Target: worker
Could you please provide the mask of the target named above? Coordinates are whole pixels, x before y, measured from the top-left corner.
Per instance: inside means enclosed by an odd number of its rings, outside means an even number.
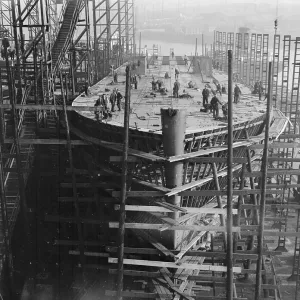
[[[137,89],[138,83],[137,76],[135,73],[134,78],[134,85],[135,89]]]
[[[166,79],[170,78],[169,74],[167,73],[169,72],[166,72],[164,78],[165,76],[165,80]]]
[[[235,83],[234,94],[234,103],[236,103],[236,105],[239,101],[240,95],[241,95],[241,91],[238,85],[236,84]]]
[[[224,93],[226,93],[226,89],[225,85],[222,85],[222,89],[221,87],[222,93],[226,94]]]
[[[223,105],[222,104],[222,109],[224,117],[227,119],[228,117],[228,103],[227,103]]]
[[[114,83],[118,83],[118,74],[115,70],[113,78]]]
[[[174,83],[173,91],[173,95],[176,99],[177,97],[178,99],[179,95],[180,84],[177,79]]]
[[[263,93],[264,89],[264,88],[261,81],[260,81],[258,85],[258,90],[259,100],[261,100],[261,97]]]
[[[111,94],[110,96],[111,110],[112,112],[116,111],[113,109],[115,108],[116,98],[116,90],[114,89]]]
[[[174,57],[174,52],[173,50],[171,54],[173,60]]]
[[[205,109],[205,105],[208,104],[209,90],[207,89],[207,85],[205,85],[205,87],[202,92],[203,100],[203,106]]]
[[[152,79],[153,79],[151,83],[152,85],[152,90],[155,91],[156,89],[156,81],[154,80],[154,76]]]
[[[119,90],[117,88],[116,93],[116,97],[118,110],[121,111],[121,99],[123,99],[123,97]]]
[[[222,97],[222,89],[220,83],[217,83],[216,86],[217,89],[216,92],[220,92],[219,93]]]
[[[179,70],[176,66],[175,69],[175,79],[177,80],[180,72],[179,71]]]
[[[162,80],[159,79],[157,80],[158,88],[160,90],[163,84]]]
[[[186,67],[188,64],[188,60],[186,55],[184,55],[184,60]]]
[[[86,83],[84,87],[84,92],[87,97],[89,94],[89,87],[87,83]]]
[[[97,121],[99,121],[99,116],[101,109],[101,100],[102,96],[100,94],[99,97],[96,101],[94,105],[96,108],[97,106],[97,110],[94,111],[95,115]]]
[[[210,102],[213,114],[213,118],[215,119],[219,118],[219,105],[223,106],[222,105],[222,104],[216,95],[215,93],[213,97],[211,100],[211,102]]]

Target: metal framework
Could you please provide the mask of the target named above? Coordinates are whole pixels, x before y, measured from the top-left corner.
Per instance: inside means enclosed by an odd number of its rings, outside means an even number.
[[[280,106],[280,110],[286,115],[288,114],[288,88],[290,73],[290,63],[291,43],[291,37],[290,35],[286,35],[284,36],[283,45],[283,58],[282,71],[281,92]]]
[[[267,87],[268,77],[268,63],[269,57],[268,59],[269,51],[269,35],[267,34],[263,34],[262,49],[262,63],[261,70],[262,76],[261,74],[262,82],[263,86]]]
[[[255,59],[255,71],[254,78],[255,82],[260,81],[262,80],[261,75],[261,66],[262,60],[261,62],[262,54],[262,34],[257,34],[256,44]]]
[[[102,77],[110,70],[110,66],[113,65],[116,67],[123,63],[123,60],[135,54],[134,20],[134,9],[133,0],[117,0],[111,1],[107,0],[103,1],[96,0],[93,7],[94,15],[93,13],[94,31],[94,55],[95,65],[99,66],[96,70],[96,81]],[[101,69],[102,74],[99,73]]]
[[[243,82],[246,84],[250,82],[248,81],[249,75],[248,77],[249,69],[248,67],[249,63],[249,33],[245,33],[244,36],[243,44],[242,59],[242,66],[243,72],[242,70],[243,78],[242,76]]]
[[[255,81],[255,65],[256,67],[255,61],[256,55],[255,57],[256,45],[256,35],[257,34],[253,33],[251,35],[250,53],[250,66],[249,83],[252,87],[253,86]]]
[[[235,72],[238,76],[238,78],[242,78],[241,60],[242,50],[242,34],[240,33],[236,33],[235,53],[235,69],[234,67]]]
[[[280,50],[280,35],[274,35],[273,54],[273,68],[272,72],[273,76],[273,92],[272,90],[273,98],[273,106],[276,107],[277,107],[278,97],[278,83],[279,79],[278,76],[279,70]]]
[[[233,50],[234,48],[234,34],[233,32],[229,32],[228,34],[227,32],[227,50]],[[226,72],[228,69],[228,65],[227,60],[225,65],[226,67]],[[226,56],[227,58],[227,55]]]
[[[226,69],[227,61],[226,57],[227,59],[227,41],[226,43],[227,34],[228,33],[224,32],[222,34],[222,61],[221,66],[222,64],[221,70],[225,71]]]
[[[0,32],[0,38],[7,37],[11,39],[13,38],[12,17],[12,12],[11,1],[9,0],[1,0],[0,3],[0,27],[1,25]]]

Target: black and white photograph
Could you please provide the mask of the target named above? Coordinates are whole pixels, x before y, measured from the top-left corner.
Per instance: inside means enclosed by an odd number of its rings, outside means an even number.
[[[300,0],[0,0],[0,300],[300,300]]]

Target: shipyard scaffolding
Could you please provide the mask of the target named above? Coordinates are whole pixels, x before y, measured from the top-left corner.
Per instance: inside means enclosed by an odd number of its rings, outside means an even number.
[[[295,148],[299,147],[298,108],[300,39],[284,36],[283,59],[276,62],[283,65],[282,84],[274,89],[271,78],[278,78],[279,67],[267,68],[268,36],[260,34],[248,36],[237,36],[236,57],[232,56],[234,48],[234,33],[215,32],[214,56],[229,76],[229,97],[232,96],[232,75],[234,61],[240,74],[250,86],[257,80],[262,80],[269,93],[266,118],[258,118],[253,126],[246,122],[238,127],[218,128],[195,134],[185,134],[185,111],[161,109],[161,120],[164,125],[161,139],[145,132],[135,132],[128,126],[130,93],[130,65],[126,71],[126,99],[124,128],[112,129],[102,133],[105,139],[95,138],[75,127],[76,111],[94,111],[94,107],[69,105],[69,101],[79,95],[81,84],[90,84],[99,80],[124,62],[134,60],[135,46],[133,1],[84,1],[78,0],[62,1],[60,17],[56,19],[56,0],[26,1],[23,7],[16,7],[13,1],[1,1],[1,13],[7,22],[2,24],[9,42],[15,44],[16,60],[10,60],[7,55],[1,63],[0,106],[0,131],[1,260],[2,274],[10,279],[8,288],[1,287],[3,295],[14,292],[14,263],[11,250],[11,240],[18,215],[22,217],[25,240],[32,244],[32,213],[34,212],[41,228],[37,237],[48,240],[46,233],[58,231],[58,235],[50,236],[52,246],[47,255],[58,255],[60,260],[75,265],[82,273],[76,289],[83,293],[93,285],[88,283],[83,272],[92,269],[108,269],[110,274],[118,276],[117,285],[106,291],[106,295],[119,298],[183,299],[282,299],[279,282],[274,265],[273,258],[285,251],[285,237],[296,237],[292,277],[299,291],[299,184],[295,178],[300,172],[293,164],[299,161]],[[33,167],[37,173],[31,187],[46,188],[47,193],[35,195],[37,204],[32,205],[28,183]],[[287,225],[291,208],[297,211],[297,232],[290,232]],[[292,93],[288,91],[289,69],[293,62]],[[274,56],[280,57],[279,36],[274,41]],[[270,239],[278,239],[278,249],[269,249]],[[277,109],[271,109],[272,93],[277,95]],[[275,230],[264,228],[266,220],[273,222]],[[93,8],[93,27],[90,24],[89,8]],[[130,288],[131,276],[136,279],[135,289]],[[295,43],[294,57],[290,57],[290,46]],[[109,159],[109,169],[103,158],[105,152]],[[23,37],[26,27],[30,38]],[[41,261],[48,258],[40,251]],[[120,243],[115,242],[118,229]],[[48,163],[39,164],[45,156]],[[113,132],[118,138],[109,140]],[[230,188],[224,188],[228,179]],[[249,70],[247,77],[243,70]]]

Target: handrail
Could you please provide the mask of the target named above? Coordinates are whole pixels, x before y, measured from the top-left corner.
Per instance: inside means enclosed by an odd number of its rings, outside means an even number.
[[[63,54],[65,53],[72,38],[77,24],[77,20],[79,16],[82,4],[82,0],[77,0],[76,6],[74,12],[73,17],[71,21],[70,29],[65,40],[65,42],[58,56],[57,60],[53,66],[53,73],[55,73],[57,69],[61,62]],[[69,0],[68,4],[70,2]]]
[[[59,16],[58,19],[53,35],[53,38],[54,44],[57,39],[61,26],[63,22],[65,12],[69,2],[71,1],[69,0],[64,0],[63,3],[63,5]]]

